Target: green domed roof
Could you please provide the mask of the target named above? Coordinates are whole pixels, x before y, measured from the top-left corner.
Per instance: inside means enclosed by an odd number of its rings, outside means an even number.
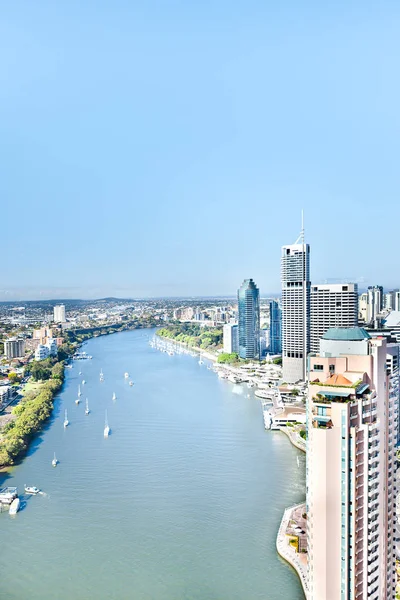
[[[322,337],[322,339],[329,340],[354,341],[359,341],[367,339],[370,339],[370,336],[366,330],[362,328],[358,327],[344,328],[335,327],[333,328],[329,328],[326,333]]]

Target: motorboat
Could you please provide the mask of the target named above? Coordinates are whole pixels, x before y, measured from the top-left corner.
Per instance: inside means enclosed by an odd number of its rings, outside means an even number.
[[[113,392],[112,399],[114,401],[117,399],[116,394],[117,393]]]
[[[133,381],[129,381],[129,385],[132,386],[134,385]]]
[[[9,514],[12,515],[16,515],[20,508],[20,504],[21,504],[20,500],[17,496],[12,502],[9,508]]]
[[[25,484],[24,489],[25,493],[29,494],[34,495],[38,494],[40,491],[40,489],[34,486],[26,486]]]
[[[78,396],[79,398],[82,394],[81,389],[79,384],[78,389]]]
[[[52,462],[52,466],[55,467],[57,466],[58,462],[57,457],[56,459],[56,455],[54,452],[54,456]]]
[[[125,372],[124,377],[126,379],[130,378],[129,377],[129,373],[127,372]]]
[[[65,429],[69,424],[67,413],[67,408],[65,411],[64,426]],[[75,401],[78,402],[79,402],[79,400]]]
[[[78,405],[80,402],[80,398],[78,397],[75,401],[76,404]]]
[[[88,399],[86,399],[86,402],[85,415],[89,415],[90,411],[88,401]]]
[[[82,385],[85,385],[86,383],[85,379],[82,380]]]
[[[100,375],[100,381],[104,381],[104,375],[102,371],[102,370],[101,368]]]
[[[104,433],[104,437],[108,437],[110,433],[110,428],[108,424],[107,412],[106,410],[105,417],[105,422]]]

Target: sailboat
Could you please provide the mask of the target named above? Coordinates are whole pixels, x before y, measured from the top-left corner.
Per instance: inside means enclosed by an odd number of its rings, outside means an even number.
[[[100,381],[103,381],[104,379],[104,375],[102,371],[102,370],[101,368],[100,375]]]
[[[117,399],[116,394],[117,393],[113,392],[112,399],[114,401]]]
[[[129,377],[129,373],[127,372],[125,372],[124,377],[126,379],[130,378]]]
[[[69,423],[67,415],[67,408],[65,411],[64,427],[65,429],[69,424]]]
[[[202,361],[201,352],[200,355],[198,363],[200,365],[204,364],[203,363],[203,359]]]
[[[52,462],[52,466],[55,467],[57,466],[58,462],[58,460],[57,460],[55,452],[54,451],[54,456]]]
[[[82,393],[81,390],[80,385],[78,385],[78,397],[80,397]]]
[[[90,412],[88,403],[88,399],[86,397],[86,402],[85,415],[89,415]]]
[[[82,373],[81,369],[79,372],[79,375],[83,374]]]
[[[104,433],[104,437],[108,437],[110,433],[110,428],[108,424],[107,412],[106,410],[105,417],[105,422]]]

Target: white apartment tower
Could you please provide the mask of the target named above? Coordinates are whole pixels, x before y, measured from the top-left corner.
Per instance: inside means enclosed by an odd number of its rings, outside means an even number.
[[[310,246],[304,243],[304,231],[301,235],[296,244],[282,246],[281,269],[282,295],[282,344],[283,378],[287,383],[293,383],[297,381],[306,379],[306,364],[307,354],[309,350],[310,332],[309,324],[310,316]]]
[[[229,354],[234,353],[238,353],[239,349],[238,338],[238,325],[230,323],[223,326],[223,352]]]
[[[376,325],[377,317],[381,312],[383,308],[383,303],[384,299],[383,294],[383,286],[369,286],[368,289],[367,320],[367,322],[373,325]]]
[[[310,320],[310,352],[319,352],[319,348],[320,340],[329,328],[334,327],[354,327],[358,325],[358,288],[357,284],[351,283],[345,283],[341,284],[324,284],[316,285],[312,284],[311,288],[310,303],[311,307]]]
[[[329,328],[321,341],[319,355],[309,357],[309,387],[307,409],[307,513],[309,600],[394,600],[396,583],[395,560],[395,447],[397,439],[397,427],[399,394],[398,381],[398,367],[387,373],[387,341],[382,337],[371,339],[365,329],[355,328]]]
[[[59,323],[63,323],[66,321],[65,312],[65,305],[62,304],[54,306],[54,322]]]

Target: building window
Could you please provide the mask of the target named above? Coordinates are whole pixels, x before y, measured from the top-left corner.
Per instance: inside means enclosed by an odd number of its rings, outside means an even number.
[[[336,365],[333,364],[329,365],[329,372],[330,374],[334,374],[335,372],[335,366]]]
[[[315,364],[313,366],[313,370],[316,371],[323,371],[323,365]]]

